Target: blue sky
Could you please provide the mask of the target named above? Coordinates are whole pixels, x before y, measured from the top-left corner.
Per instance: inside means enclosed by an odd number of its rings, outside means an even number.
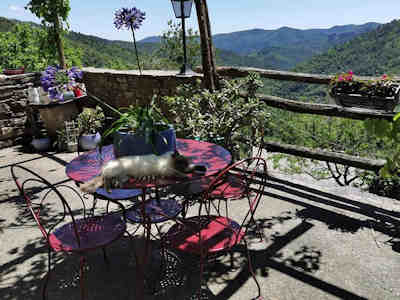
[[[299,1],[291,0],[208,0],[209,9],[213,34],[237,31],[256,28],[269,29],[274,29],[284,26],[303,29],[314,28],[327,28],[335,25],[354,24],[362,24],[368,22],[386,23],[399,17],[400,11],[400,0],[337,0],[333,1],[325,0],[305,0]],[[114,11],[123,6],[135,6],[146,12],[147,18],[140,29],[136,34],[138,39],[154,35],[158,35],[167,29],[168,20],[175,19],[170,0],[70,0],[71,6],[70,20],[71,30],[115,40],[130,40],[131,36],[128,32],[115,30],[112,23]],[[29,0],[0,0],[0,16],[24,20],[39,22],[35,17],[23,8]],[[193,7],[192,15],[188,22],[188,27],[197,28],[197,18]]]

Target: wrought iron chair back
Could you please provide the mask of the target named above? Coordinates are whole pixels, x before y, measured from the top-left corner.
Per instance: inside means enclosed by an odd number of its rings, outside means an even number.
[[[184,219],[177,219],[177,223],[171,227],[166,236],[166,244],[181,251],[190,253],[200,255],[200,277],[201,279],[206,260],[223,251],[231,251],[234,246],[244,241],[248,258],[249,269],[258,287],[259,298],[260,296],[260,287],[253,271],[251,261],[247,247],[247,242],[245,237],[249,227],[245,225],[250,221],[255,223],[254,216],[262,195],[265,188],[267,175],[267,163],[262,157],[253,157],[236,162],[212,178],[199,203],[198,215]],[[231,206],[236,200],[243,204],[243,199],[246,199],[249,208],[241,215],[241,221],[237,222],[230,213]]]
[[[66,222],[66,219],[69,217],[76,241],[79,247],[81,246],[80,236],[79,233],[75,218],[76,212],[74,213],[67,201],[60,191],[60,188],[66,189],[73,193],[75,197],[81,201],[83,209],[83,218],[86,219],[86,210],[85,203],[81,195],[76,190],[69,186],[65,185],[59,185],[56,187],[47,180],[35,172],[32,171],[25,167],[18,165],[13,165],[11,168],[11,173],[14,180],[20,193],[24,198],[27,206],[44,237],[48,241],[51,232],[61,224]],[[51,218],[51,220],[44,220],[41,213],[46,213],[45,207],[47,202],[55,202],[54,200],[59,201],[63,209],[62,216],[58,218]],[[20,169],[33,178],[27,178],[21,182],[17,175],[16,169]],[[31,184],[40,185],[33,188],[43,196],[40,197],[35,195],[30,192]],[[35,198],[39,198],[38,202],[33,201]]]
[[[65,184],[54,185],[44,178],[35,172],[25,167],[18,165],[13,165],[11,168],[11,174],[17,186],[20,193],[24,198],[28,208],[39,228],[48,245],[48,270],[44,282],[42,294],[43,299],[47,298],[46,292],[51,270],[51,256],[52,252],[62,252],[75,253],[80,256],[80,275],[81,299],[86,298],[86,292],[84,286],[84,267],[86,263],[85,252],[101,248],[103,252],[105,262],[108,264],[108,259],[105,251],[105,247],[122,237],[126,230],[126,223],[121,217],[127,218],[124,207],[116,201],[115,203],[122,208],[122,214],[109,214],[102,216],[87,216],[85,202],[82,196],[73,188]],[[58,205],[55,209],[62,212],[59,217],[51,217],[46,213],[49,205]],[[73,210],[70,204],[77,199],[81,200],[82,209]],[[67,191],[69,196],[74,197],[69,204],[62,191]],[[78,214],[83,215],[83,217],[77,217]],[[79,201],[73,204],[78,205]]]

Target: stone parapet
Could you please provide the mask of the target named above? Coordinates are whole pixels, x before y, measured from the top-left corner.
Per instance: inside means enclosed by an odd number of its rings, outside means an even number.
[[[27,89],[32,86],[39,86],[40,73],[28,73],[26,74],[16,75],[10,76],[0,75],[0,148],[8,147],[16,144],[21,136],[25,133],[25,124],[27,116]]]
[[[83,80],[89,93],[98,97],[102,100],[115,107],[127,107],[131,105],[144,105],[151,101],[153,94],[157,94],[161,96],[174,95],[176,91],[177,86],[187,83],[193,83],[198,79],[202,80],[202,75],[198,74],[194,76],[177,76],[178,71],[144,70],[141,76],[138,71],[120,71],[107,69],[83,68],[84,74]]]

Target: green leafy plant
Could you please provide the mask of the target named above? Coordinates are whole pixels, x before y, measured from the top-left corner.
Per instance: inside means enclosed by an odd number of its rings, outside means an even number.
[[[64,69],[66,66],[66,62],[64,53],[63,36],[65,32],[64,25],[67,27],[69,26],[67,22],[68,17],[70,10],[70,5],[69,0],[30,0],[25,8],[28,9],[35,15],[42,20],[42,25],[46,28],[48,33],[46,46],[48,47],[48,50],[58,54],[60,66]]]
[[[154,95],[151,102],[148,105],[135,107],[131,106],[127,108],[121,108],[118,112],[120,116],[104,134],[105,137],[118,131],[125,131],[134,133],[144,135],[146,143],[150,143],[154,145],[154,141],[158,132],[169,128],[170,127],[168,119],[164,116],[159,108],[156,104],[157,95]]]
[[[364,121],[365,126],[369,133],[377,138],[384,145],[391,150],[385,155],[386,163],[384,167],[380,170],[379,175],[383,178],[390,178],[399,177],[400,171],[400,113],[397,113],[392,122],[390,122],[385,120],[371,119]]]
[[[221,80],[221,89],[213,92],[202,88],[199,82],[193,85],[184,85],[179,87],[177,95],[172,97],[164,97],[168,111],[172,115],[171,118],[175,119],[174,126],[179,137],[192,138],[216,143],[230,150],[235,159],[249,155],[253,145],[259,145],[263,137],[263,129],[266,125],[269,118],[269,114],[266,105],[258,100],[255,95],[256,90],[262,85],[258,74],[252,73],[246,79],[230,80]],[[247,90],[248,97],[243,97],[240,93]]]
[[[81,134],[94,134],[98,132],[103,126],[103,125],[105,118],[103,111],[100,106],[97,106],[96,109],[88,108],[84,108],[82,112],[78,115],[76,121],[77,121],[79,130]]]
[[[168,23],[168,30],[164,32],[161,37],[160,49],[156,52],[158,56],[166,58],[173,63],[175,68],[181,65],[183,60],[183,54],[182,41],[183,35],[182,28],[180,23],[169,20]],[[201,51],[199,40],[199,36],[198,32],[193,30],[194,29],[189,28],[186,33],[187,45],[186,49],[187,49],[188,64],[193,66],[200,63]]]

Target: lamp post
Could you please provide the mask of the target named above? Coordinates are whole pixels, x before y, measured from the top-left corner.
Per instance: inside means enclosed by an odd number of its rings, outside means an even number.
[[[186,36],[185,23],[185,18],[189,18],[191,14],[192,4],[193,4],[193,0],[171,0],[173,8],[175,15],[176,18],[181,18],[182,29],[183,45],[183,64],[181,68],[180,73],[177,75],[191,75],[195,74],[191,69],[191,67],[187,62]]]

